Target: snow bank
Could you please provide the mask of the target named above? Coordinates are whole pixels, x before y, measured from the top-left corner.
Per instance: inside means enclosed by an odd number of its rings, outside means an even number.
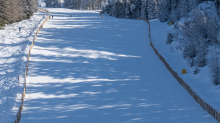
[[[0,53],[1,57],[0,62],[0,71],[1,69],[0,76],[0,94],[1,92],[0,99],[0,115],[1,123],[5,123],[14,122],[16,114],[20,105],[21,101],[21,94],[23,90],[24,76],[25,71],[27,63],[27,57],[29,50],[30,45],[33,40],[35,32],[37,31],[38,27],[43,21],[45,18],[45,12],[37,11],[30,19],[8,25],[2,30],[0,30]],[[23,29],[19,32],[19,26]]]

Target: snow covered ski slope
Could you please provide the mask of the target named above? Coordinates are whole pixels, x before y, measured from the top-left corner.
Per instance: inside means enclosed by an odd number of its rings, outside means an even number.
[[[23,90],[24,80],[24,74],[27,64],[27,58],[29,51],[30,45],[32,42],[35,34],[39,26],[43,21],[46,17],[46,13],[38,10],[30,19],[25,20],[8,25],[6,25],[3,30],[2,28],[0,31],[0,123],[10,123],[14,122],[16,117],[15,117],[19,107],[21,103],[21,94]],[[19,32],[19,27],[21,27],[21,32]],[[18,77],[19,75],[19,79],[18,81]]]
[[[173,77],[156,55],[149,44],[148,31],[148,26],[146,22],[138,20],[120,19],[107,16],[101,18],[98,12],[92,11],[61,9],[48,9],[54,17],[47,22],[39,34],[36,40],[30,57],[26,95],[20,123],[114,123],[129,123],[133,122],[140,123],[212,123],[218,122],[214,118],[204,111]]]

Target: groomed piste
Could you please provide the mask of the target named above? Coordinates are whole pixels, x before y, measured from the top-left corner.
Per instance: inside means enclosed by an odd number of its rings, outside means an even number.
[[[29,68],[27,78],[27,84],[26,95],[20,123],[57,123],[66,122],[89,123],[128,123],[132,122],[141,123],[171,123],[184,122],[195,123],[199,122],[208,123],[213,123],[218,122],[198,105],[190,95],[175,79],[156,55],[149,44],[150,42],[148,35],[148,24],[142,20],[119,19],[104,15],[103,19],[98,12],[94,11],[73,10],[65,9],[49,9],[54,18],[48,21],[41,30],[36,39],[29,61]]]

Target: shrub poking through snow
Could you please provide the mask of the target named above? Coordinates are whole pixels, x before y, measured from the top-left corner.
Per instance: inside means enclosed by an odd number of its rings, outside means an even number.
[[[173,41],[173,35],[170,31],[167,35],[167,39],[166,42],[167,44],[171,44]]]

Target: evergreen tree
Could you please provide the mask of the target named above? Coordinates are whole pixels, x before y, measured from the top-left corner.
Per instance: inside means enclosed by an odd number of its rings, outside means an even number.
[[[59,8],[61,7],[61,0],[45,0],[46,6],[46,7],[50,7]]]
[[[131,15],[132,18],[137,18],[141,16],[141,9],[142,1],[140,0],[133,0],[132,2],[131,0],[131,5],[130,9],[132,13],[132,17]]]
[[[110,10],[109,15],[112,16],[114,16],[114,18],[116,14],[115,13],[115,9],[116,11],[115,6],[115,2],[113,0],[111,1],[110,2],[110,8],[109,6]]]
[[[128,0],[124,0],[124,9],[125,15],[124,13],[125,18],[130,18],[130,1]]]
[[[217,6],[217,12],[219,16],[220,14],[220,0],[215,0],[216,8]]]
[[[157,3],[159,4],[158,7],[159,5],[159,10],[158,17],[161,22],[166,22],[169,18],[168,19],[170,12],[171,9],[170,0],[162,0],[164,1]]]
[[[0,26],[4,26],[4,24],[8,24],[16,22],[21,20],[24,19],[30,18],[30,16],[32,16],[35,11],[36,13],[37,7],[37,1],[35,0],[0,0]]]
[[[125,17],[125,13],[124,9],[125,11],[124,6],[124,2],[122,0],[118,0],[115,4],[116,8],[117,8],[116,15],[117,18],[124,18]]]
[[[141,11],[141,17],[143,17],[147,19],[148,19],[148,1],[146,0],[142,0]]]
[[[217,37],[219,30],[219,23],[218,25],[219,21],[219,18],[214,15],[208,15],[208,13],[206,19],[207,17],[206,25],[207,23],[206,29],[207,27],[207,33],[206,31],[207,35],[207,39],[208,38],[207,42],[209,42],[214,45],[220,43],[218,42],[217,41]]]
[[[189,8],[189,0],[182,0],[179,2],[179,6],[178,4],[179,8],[180,16],[183,17],[187,17],[188,12],[190,11]]]
[[[169,16],[172,22],[177,22],[180,18],[180,11],[178,9],[178,5],[179,1],[177,0],[172,0],[169,2],[171,2],[170,6],[171,12],[170,10],[170,15]]]
[[[215,50],[216,51],[212,52],[212,57],[211,55],[212,59],[210,61],[210,65],[209,65],[211,69],[211,71],[213,75],[213,83],[214,85],[218,85],[220,82],[220,63],[219,54],[219,50],[216,46],[215,49]]]

